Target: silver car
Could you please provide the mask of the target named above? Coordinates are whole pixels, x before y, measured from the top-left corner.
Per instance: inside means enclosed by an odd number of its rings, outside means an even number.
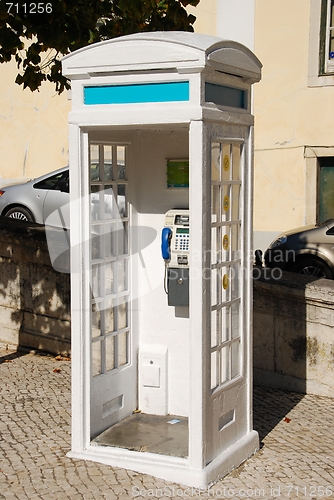
[[[65,167],[24,183],[7,186],[0,189],[0,215],[10,217],[16,219],[44,224],[48,216],[60,207],[69,203],[69,168]]]
[[[69,168],[65,167],[22,184],[11,185],[0,189],[0,216],[4,216],[24,221],[33,222],[55,226],[69,228]],[[116,193],[111,187],[103,191],[98,190],[90,194],[91,212],[93,221],[101,216],[101,206],[103,206],[103,211],[108,218],[113,217],[122,217],[126,214],[125,191],[125,184],[118,184]],[[99,180],[99,169],[95,164],[91,170],[91,181]],[[109,179],[111,172],[111,165],[106,163],[104,172],[105,178]],[[125,179],[124,165],[118,165],[119,173],[118,171],[119,179]],[[61,211],[58,210],[62,207]]]
[[[264,258],[265,266],[312,276],[334,279],[334,220],[329,220],[314,226],[307,226],[285,232],[280,235],[273,241],[264,254]]]

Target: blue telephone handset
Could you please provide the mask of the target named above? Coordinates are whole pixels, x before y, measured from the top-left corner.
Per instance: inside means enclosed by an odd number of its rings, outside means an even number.
[[[162,229],[161,242],[161,248],[162,256],[165,261],[169,261],[171,257],[170,252],[170,241],[172,236],[172,232],[171,228],[167,227],[166,227]]]

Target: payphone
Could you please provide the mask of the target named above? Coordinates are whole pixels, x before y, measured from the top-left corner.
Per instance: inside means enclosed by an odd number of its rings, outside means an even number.
[[[259,437],[252,427],[252,314],[251,248],[253,143],[252,84],[261,79],[261,64],[249,49],[236,42],[198,33],[180,32],[148,32],[128,35],[89,45],[65,56],[62,61],[63,75],[71,80],[72,108],[69,117],[69,147],[71,190],[71,209],[72,407],[72,438],[71,457],[125,468],[196,488],[205,488],[241,464],[259,448]],[[117,204],[124,195],[126,211],[108,213],[103,192],[111,189],[117,196]],[[96,219],[91,217],[91,193],[98,195],[99,205]],[[93,253],[91,243],[91,232],[98,235],[98,254]],[[164,268],[167,297],[155,276],[157,269],[161,279]],[[153,236],[162,230],[162,263],[159,242]],[[147,431],[141,432],[142,418],[148,424]],[[121,237],[114,239],[117,228],[123,229]],[[231,280],[234,269],[239,279]]]
[[[165,226],[162,231],[161,248],[163,258],[165,262],[165,277],[164,281],[165,291],[168,297],[168,305],[173,306],[189,306],[189,249],[190,245],[189,222],[189,210],[181,209],[171,209],[165,215]]]

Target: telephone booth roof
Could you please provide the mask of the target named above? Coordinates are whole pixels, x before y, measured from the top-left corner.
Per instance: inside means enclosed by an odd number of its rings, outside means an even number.
[[[262,65],[255,55],[247,48],[240,43],[212,36],[187,32],[151,32],[147,33],[137,33],[112,39],[87,46],[62,58],[63,74],[72,80],[90,78],[109,74],[130,73],[149,71],[177,72],[179,73],[200,72],[207,68],[240,77],[247,83],[251,84],[260,80]]]

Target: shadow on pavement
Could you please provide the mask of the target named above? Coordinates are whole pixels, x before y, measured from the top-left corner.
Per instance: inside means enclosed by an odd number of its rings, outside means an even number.
[[[277,389],[273,389],[266,387],[256,386],[253,391],[253,428],[259,433],[260,443],[276,426],[282,419],[286,418],[287,414],[303,399],[304,394],[292,392],[287,392]]]
[[[6,347],[4,345],[1,349],[0,361],[0,365],[2,363],[10,362],[14,359],[18,358],[27,354],[28,354],[28,352],[18,351],[14,351],[11,349],[6,349]]]
[[[0,360],[0,364],[3,363],[10,362],[15,359],[20,357],[25,356],[33,352],[36,353],[36,351],[31,349],[27,348],[22,348],[20,347],[18,348],[11,346],[11,348],[6,348],[6,345],[1,344],[3,345],[0,345],[0,353],[1,351]],[[37,351],[39,355],[48,355],[48,353],[40,352]]]

